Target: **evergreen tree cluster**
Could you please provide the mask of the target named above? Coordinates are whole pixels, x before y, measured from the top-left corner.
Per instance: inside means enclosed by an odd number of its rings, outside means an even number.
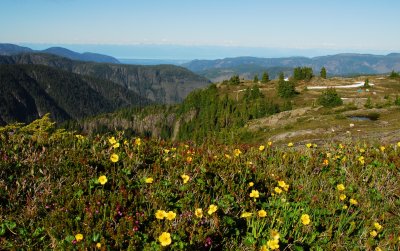
[[[178,135],[180,140],[186,140],[193,139],[197,141],[201,141],[207,137],[211,137],[222,140],[228,135],[237,129],[243,127],[249,120],[262,117],[279,112],[279,106],[271,101],[266,99],[258,87],[254,86],[245,90],[242,98],[236,100],[229,98],[226,94],[221,96],[218,92],[216,85],[212,85],[204,90],[199,90],[190,94],[180,106],[178,113],[182,121]],[[193,113],[195,116],[189,119]]]
[[[339,95],[334,88],[328,88],[328,89],[324,91],[320,97],[318,99],[318,104],[329,108],[339,106],[343,104],[343,102]]]
[[[327,72],[325,67],[322,67],[320,72],[320,76],[321,78],[326,79],[327,77]]]
[[[310,81],[313,76],[313,71],[311,67],[295,67],[293,73],[293,79],[298,80],[303,80]]]
[[[295,96],[296,94],[295,86],[294,82],[290,81],[285,81],[284,79],[284,75],[282,72],[279,77],[277,91],[278,96],[284,98],[290,98]]]
[[[388,76],[393,79],[400,78],[400,74],[396,72],[393,70],[392,70],[391,74]]]

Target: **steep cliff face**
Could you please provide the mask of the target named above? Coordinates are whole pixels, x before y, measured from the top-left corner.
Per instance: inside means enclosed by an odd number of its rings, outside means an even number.
[[[196,89],[206,87],[210,82],[206,78],[199,76],[182,67],[170,65],[147,66],[112,64],[94,63],[74,61],[68,59],[46,54],[23,54],[6,57],[0,57],[0,64],[39,64],[53,67],[79,74],[109,80],[137,93],[137,94],[157,103],[162,103],[169,104],[181,102],[190,92]]]

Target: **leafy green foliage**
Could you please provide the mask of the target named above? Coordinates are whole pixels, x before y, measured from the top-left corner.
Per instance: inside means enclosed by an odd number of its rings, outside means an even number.
[[[343,102],[339,95],[334,88],[328,88],[328,89],[324,91],[318,99],[318,104],[319,104],[325,107],[330,107],[328,108],[339,106],[343,104]]]

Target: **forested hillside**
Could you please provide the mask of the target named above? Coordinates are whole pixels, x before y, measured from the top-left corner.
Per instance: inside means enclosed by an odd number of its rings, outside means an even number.
[[[101,113],[114,111],[115,109],[127,106],[142,106],[151,103],[148,99],[141,97],[134,92],[110,81],[100,79],[88,76],[84,76],[61,70],[41,65],[0,65],[0,118],[2,123],[21,122],[29,122],[44,115],[49,112],[55,121],[60,122],[70,119],[77,119]]]
[[[97,63],[74,61],[69,59],[47,54],[28,53],[10,56],[0,56],[0,64],[36,64],[49,66],[81,75],[90,76],[107,80],[118,84],[130,90],[135,92],[139,95],[157,103],[175,103],[180,102],[191,92],[196,89],[206,87],[210,82],[206,78],[201,77],[182,67],[170,65],[146,66]]]

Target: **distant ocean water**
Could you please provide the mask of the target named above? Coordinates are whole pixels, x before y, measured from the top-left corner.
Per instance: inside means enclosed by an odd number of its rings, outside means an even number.
[[[132,59],[122,58],[118,58],[119,61],[123,64],[127,64],[146,65],[157,65],[164,64],[181,65],[190,61],[191,60],[187,60],[179,59],[181,60],[175,59]]]

